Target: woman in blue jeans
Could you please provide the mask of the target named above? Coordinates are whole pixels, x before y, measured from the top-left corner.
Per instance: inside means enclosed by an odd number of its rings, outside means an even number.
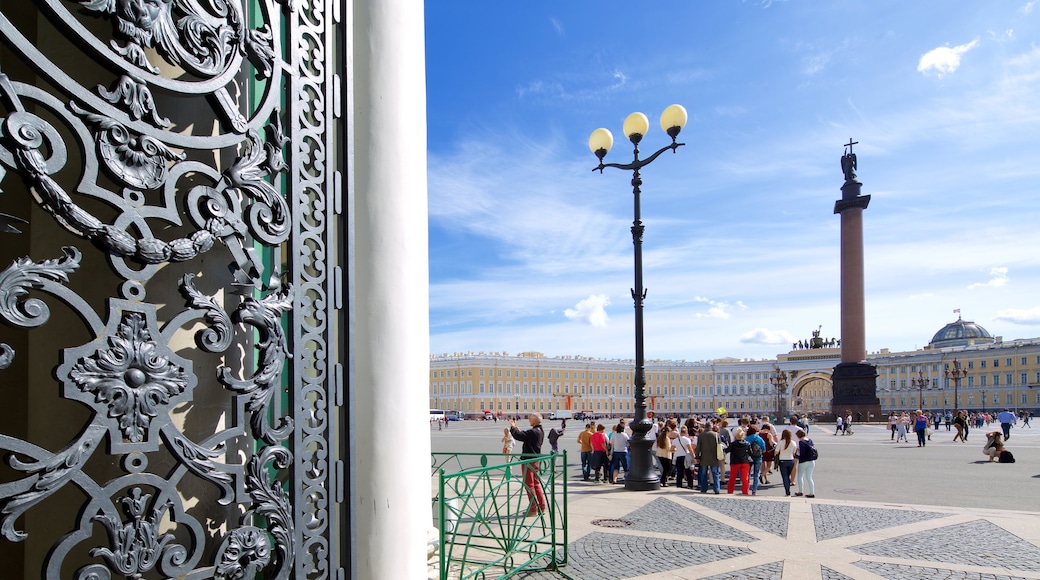
[[[918,442],[918,446],[922,447],[926,445],[926,431],[928,427],[928,419],[924,414],[922,410],[917,410],[915,420],[914,429],[917,435]]]
[[[778,457],[780,472],[786,495],[791,496],[792,475],[795,468],[795,456],[798,446],[793,440],[791,430],[786,429],[782,431],[781,441],[778,444]]]
[[[629,470],[629,457],[628,450],[629,438],[624,431],[624,423],[619,423],[614,429],[614,433],[611,438],[609,443],[612,449],[610,470],[608,476],[609,483],[616,484],[620,469],[624,470],[626,477]]]
[[[763,457],[767,448],[765,442],[759,434],[756,426],[752,425],[748,427],[746,440],[752,448],[751,459],[751,472],[750,476],[751,482],[751,494],[756,496],[760,481],[763,463]]]

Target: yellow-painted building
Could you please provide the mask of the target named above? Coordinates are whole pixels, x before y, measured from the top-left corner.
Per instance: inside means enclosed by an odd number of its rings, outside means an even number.
[[[949,410],[956,408],[975,410],[1010,409],[1040,410],[1040,338],[1005,341],[992,337],[980,326],[959,319],[940,330],[925,349],[894,353],[884,350],[868,355],[868,361],[877,367],[877,392],[883,411],[914,409]],[[601,416],[634,414],[633,360],[592,358],[579,356],[547,357],[535,351],[517,354],[473,352],[430,356],[430,407],[457,411],[474,416],[485,412],[508,414],[538,411],[544,414],[559,410],[585,411]],[[826,413],[830,411],[832,369],[840,362],[840,347],[796,348],[773,359],[689,361],[646,360],[646,401],[648,410],[664,415],[710,414],[722,406],[731,414]],[[945,376],[955,362],[966,373],[960,381]],[[780,391],[774,386],[777,368],[786,374],[786,386]]]

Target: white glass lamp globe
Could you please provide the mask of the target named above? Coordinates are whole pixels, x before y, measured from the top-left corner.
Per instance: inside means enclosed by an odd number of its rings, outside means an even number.
[[[685,126],[688,119],[688,115],[686,110],[682,105],[674,104],[669,106],[663,111],[660,121],[661,128],[674,139]]]
[[[623,126],[623,132],[627,138],[634,143],[638,143],[642,136],[646,135],[649,128],[649,121],[645,114],[640,112],[636,112],[629,115],[625,120]]]
[[[588,144],[591,151],[601,159],[612,148],[613,142],[613,138],[611,132],[605,128],[599,128],[591,133]]]

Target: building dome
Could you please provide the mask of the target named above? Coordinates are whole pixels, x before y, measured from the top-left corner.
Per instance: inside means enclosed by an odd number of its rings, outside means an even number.
[[[929,348],[938,348],[993,343],[994,339],[985,328],[971,321],[964,321],[959,316],[957,321],[948,324],[936,333],[929,344]]]

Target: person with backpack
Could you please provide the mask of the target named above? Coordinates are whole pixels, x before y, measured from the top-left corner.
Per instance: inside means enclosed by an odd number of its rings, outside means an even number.
[[[798,448],[795,454],[798,463],[796,481],[798,491],[793,495],[798,496],[804,496],[808,498],[814,498],[815,485],[812,477],[818,455],[817,451],[812,440],[808,438],[804,430],[799,429],[796,433],[798,441]]]
[[[748,433],[746,440],[750,446],[751,472],[751,494],[756,496],[759,485],[763,468],[763,458],[768,448],[767,444],[763,438],[758,434],[758,429],[753,425],[748,427]]]

